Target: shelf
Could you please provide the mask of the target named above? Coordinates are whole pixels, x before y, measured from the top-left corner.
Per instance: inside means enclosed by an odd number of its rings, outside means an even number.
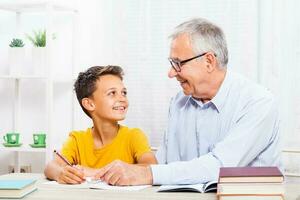
[[[27,75],[23,76],[24,75],[17,76],[3,75],[2,76],[1,74],[0,79],[46,79],[46,77],[44,76],[32,76],[28,75],[27,77]]]
[[[282,153],[300,153],[300,149],[298,148],[292,148],[294,149],[290,148],[286,148],[282,150]]]
[[[151,150],[152,152],[156,152],[158,149],[158,147],[155,147],[151,146]]]
[[[4,75],[0,75],[0,79],[11,79],[15,80],[15,79],[19,80],[24,79],[44,79],[44,80],[48,79],[47,77],[43,76],[36,76],[24,75],[16,76]],[[54,82],[73,82],[77,79],[73,77],[73,78],[69,76],[63,77],[65,76],[56,76],[51,80]]]
[[[46,62],[42,64],[45,70],[42,71],[24,72],[20,70],[16,73],[0,74],[0,80],[5,84],[10,84],[14,82],[13,87],[14,96],[13,97],[13,107],[12,130],[19,130],[19,125],[23,116],[20,115],[21,109],[23,105],[21,95],[22,84],[27,84],[27,81],[35,83],[36,82],[42,82],[45,88],[44,97],[41,103],[42,106],[45,102],[45,112],[41,113],[46,118],[44,130],[51,137],[53,133],[54,109],[54,98],[57,93],[55,90],[63,85],[68,91],[71,90],[71,96],[70,100],[72,112],[71,123],[73,127],[74,103],[74,94],[73,90],[70,86],[76,80],[77,76],[74,76],[75,69],[78,63],[78,48],[77,41],[79,29],[78,27],[79,13],[76,7],[78,3],[73,1],[71,2],[66,2],[58,0],[0,0],[0,11],[10,12],[15,15],[14,19],[16,23],[17,30],[15,32],[20,35],[24,30],[22,26],[24,22],[21,18],[27,15],[37,14],[38,18],[41,14],[44,19],[43,22],[48,35],[51,36],[55,27],[56,17],[72,17],[72,22],[70,21],[72,36],[72,52],[71,57],[72,70],[68,70],[66,73],[62,73],[53,71],[54,65],[51,61],[53,57],[53,53],[57,47],[51,42],[53,40],[47,40],[48,47],[45,56]],[[53,146],[50,139],[46,148],[32,148],[29,144],[25,143],[20,147],[5,147],[1,142],[0,147],[0,152],[8,151],[14,153],[14,160],[16,172],[20,172],[20,166],[21,162],[20,155],[21,152],[41,152],[45,154],[45,163],[49,162],[53,157],[51,150]],[[65,12],[60,15],[59,16],[60,12]],[[32,69],[36,69],[33,65]],[[65,21],[69,23],[69,20]]]
[[[0,149],[0,151],[7,151],[22,152],[46,152],[46,148],[33,148],[28,145],[29,144],[24,144],[20,147],[4,147],[3,144],[1,144]]]
[[[65,83],[63,82],[70,83],[68,82],[74,83],[76,79],[76,78],[68,76],[69,77],[57,76],[53,78],[53,82],[60,82]]]
[[[13,12],[43,12],[47,10],[47,4],[52,5],[53,9],[56,11],[62,11],[77,12],[77,9],[65,5],[57,2],[53,3],[51,1],[47,0],[27,0],[26,2],[22,1],[18,0],[20,1],[11,2],[7,1],[3,2],[0,3],[0,9]]]
[[[295,177],[300,177],[300,173],[291,173],[287,172],[283,174],[286,176]]]

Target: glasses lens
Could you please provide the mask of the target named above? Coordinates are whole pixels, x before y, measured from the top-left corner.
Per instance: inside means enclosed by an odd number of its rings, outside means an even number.
[[[180,66],[178,65],[181,65],[177,62],[171,59],[169,59],[169,61],[171,65],[175,71],[180,71]]]

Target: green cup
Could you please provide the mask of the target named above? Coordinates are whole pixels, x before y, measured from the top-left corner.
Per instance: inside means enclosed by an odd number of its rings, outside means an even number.
[[[19,135],[21,134],[12,132],[11,133],[7,133],[7,134],[3,136],[4,141],[8,144],[19,144]]]
[[[37,134],[33,134],[33,141],[35,145],[45,145],[46,143],[46,134],[42,133],[35,133]]]

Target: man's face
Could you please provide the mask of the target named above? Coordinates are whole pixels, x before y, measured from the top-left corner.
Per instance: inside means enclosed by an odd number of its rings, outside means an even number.
[[[93,113],[100,118],[115,121],[123,120],[125,117],[127,112],[128,106],[127,91],[122,81],[118,76],[112,75],[104,75],[99,78],[96,84],[97,89],[93,94],[91,98],[95,106]]]
[[[205,82],[206,70],[205,72],[204,61],[205,60],[203,57],[186,62],[181,68],[181,72],[177,72],[171,67],[168,74],[169,78],[175,77],[180,84],[182,88],[185,95],[191,95],[195,97],[201,98],[201,92],[199,94],[199,90],[201,91],[201,86],[203,86]],[[196,56],[192,49],[189,38],[186,34],[182,34],[172,41],[170,53],[170,59],[182,61]]]

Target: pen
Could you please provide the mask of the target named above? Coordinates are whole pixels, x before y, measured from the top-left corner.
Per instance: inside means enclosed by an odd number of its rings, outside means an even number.
[[[54,150],[54,153],[61,158],[64,162],[70,166],[72,166],[72,164],[58,152],[59,151]]]

